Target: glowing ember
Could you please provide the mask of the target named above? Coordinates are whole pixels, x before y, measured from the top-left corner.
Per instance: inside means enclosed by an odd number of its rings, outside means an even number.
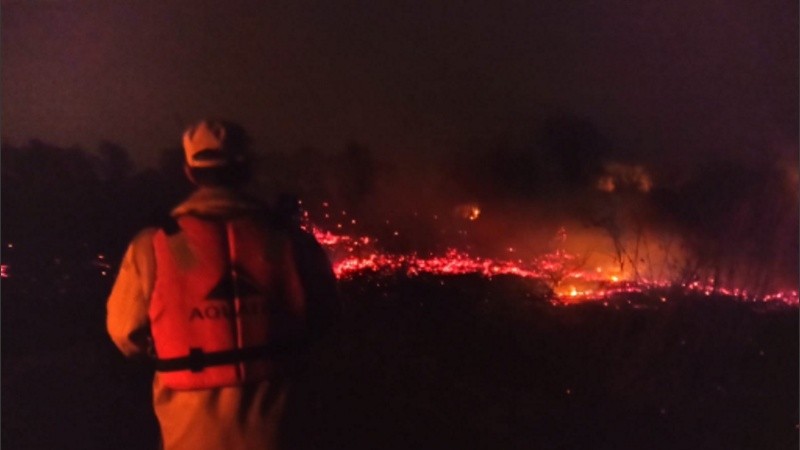
[[[9,270],[9,265],[5,264],[1,264],[3,265],[0,265],[0,278],[8,278],[10,277]]]
[[[100,270],[101,276],[108,276],[112,269],[112,266],[105,260],[105,255],[101,254],[97,254],[95,260],[91,263]]]
[[[616,267],[593,266],[589,268],[584,267],[586,259],[559,249],[528,260],[522,259],[510,260],[475,256],[461,250],[449,248],[442,254],[432,254],[420,255],[416,253],[398,254],[384,252],[374,246],[378,239],[365,236],[352,236],[334,233],[311,225],[310,230],[319,242],[328,249],[332,257],[336,276],[341,279],[349,278],[365,272],[390,274],[401,273],[411,276],[422,274],[445,275],[477,274],[490,278],[501,275],[510,275],[544,281],[552,290],[558,303],[565,304],[602,300],[621,294],[640,293],[675,287],[670,279],[647,279],[640,275],[635,278]],[[684,291],[695,292],[710,296],[715,293],[738,298],[745,301],[778,302],[795,306],[799,304],[797,291],[778,292],[757,297],[744,290],[714,287],[714,279],[703,282],[697,281],[679,285]],[[567,240],[567,230],[562,227],[558,231],[555,241],[562,243]],[[515,247],[507,247],[507,253],[515,253]],[[667,302],[666,297],[660,296],[660,302]],[[393,236],[399,235],[398,231],[392,231]]]
[[[461,218],[466,219],[470,221],[475,221],[480,217],[481,211],[480,206],[476,204],[465,204],[457,207],[454,210],[455,215]]]

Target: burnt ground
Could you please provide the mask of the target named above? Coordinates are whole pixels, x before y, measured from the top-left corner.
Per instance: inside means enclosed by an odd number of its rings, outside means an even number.
[[[552,306],[539,285],[509,276],[490,280],[476,276],[424,277],[415,278],[366,276],[342,283],[344,314],[332,337],[318,348],[308,373],[299,381],[287,420],[287,438],[299,448],[344,449],[793,449],[798,448],[798,309],[772,308],[724,299],[670,294],[665,304],[658,297],[632,296],[576,306]],[[149,449],[157,446],[157,431],[150,407],[150,370],[145,366],[123,360],[105,337],[103,330],[104,286],[80,283],[53,290],[11,279],[3,280],[2,353],[2,449]]]

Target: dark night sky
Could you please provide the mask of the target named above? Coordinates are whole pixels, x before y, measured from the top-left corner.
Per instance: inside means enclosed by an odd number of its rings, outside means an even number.
[[[563,111],[590,118],[622,151],[661,154],[659,160],[679,162],[698,158],[755,158],[797,154],[798,120],[798,6],[796,1],[716,0],[498,1],[398,2],[308,0],[279,2],[248,1],[146,0],[131,2],[100,0],[2,0],[2,136],[16,144],[34,137],[59,145],[79,144],[93,149],[100,139],[112,140],[131,150],[140,163],[154,162],[157,149],[177,143],[184,123],[209,115],[233,118],[249,128],[260,148],[290,151],[307,144],[334,151],[356,138],[380,153],[401,155],[464,148],[469,142],[502,139],[517,143],[530,142],[544,117]]]

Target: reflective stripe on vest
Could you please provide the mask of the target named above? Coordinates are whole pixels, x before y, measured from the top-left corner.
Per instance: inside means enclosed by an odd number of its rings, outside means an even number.
[[[161,230],[155,234],[153,242],[156,261],[156,279],[149,310],[151,330],[158,359],[156,365],[162,384],[175,389],[196,389],[234,385],[266,379],[274,368],[267,349],[301,339],[304,331],[305,303],[289,242],[283,234],[268,229],[266,225],[251,217],[242,217],[225,220],[213,220],[187,215],[177,218],[179,229],[174,234]]]

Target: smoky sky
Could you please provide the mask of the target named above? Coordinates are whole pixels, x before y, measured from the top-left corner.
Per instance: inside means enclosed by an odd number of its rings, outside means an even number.
[[[131,150],[137,163],[152,164],[161,148],[176,144],[184,124],[206,115],[238,120],[252,133],[256,145],[266,150],[291,151],[307,145],[336,151],[355,139],[380,154],[413,156],[431,152],[464,150],[471,143],[498,140],[524,145],[534,139],[542,120],[555,114],[572,114],[590,119],[622,153],[681,163],[707,158],[758,158],[797,153],[798,117],[798,4],[794,1],[761,2],[744,0],[714,1],[679,0],[537,1],[379,2],[371,1],[210,1],[2,0],[2,136],[14,144],[34,137],[59,145],[94,147],[104,138]]]

